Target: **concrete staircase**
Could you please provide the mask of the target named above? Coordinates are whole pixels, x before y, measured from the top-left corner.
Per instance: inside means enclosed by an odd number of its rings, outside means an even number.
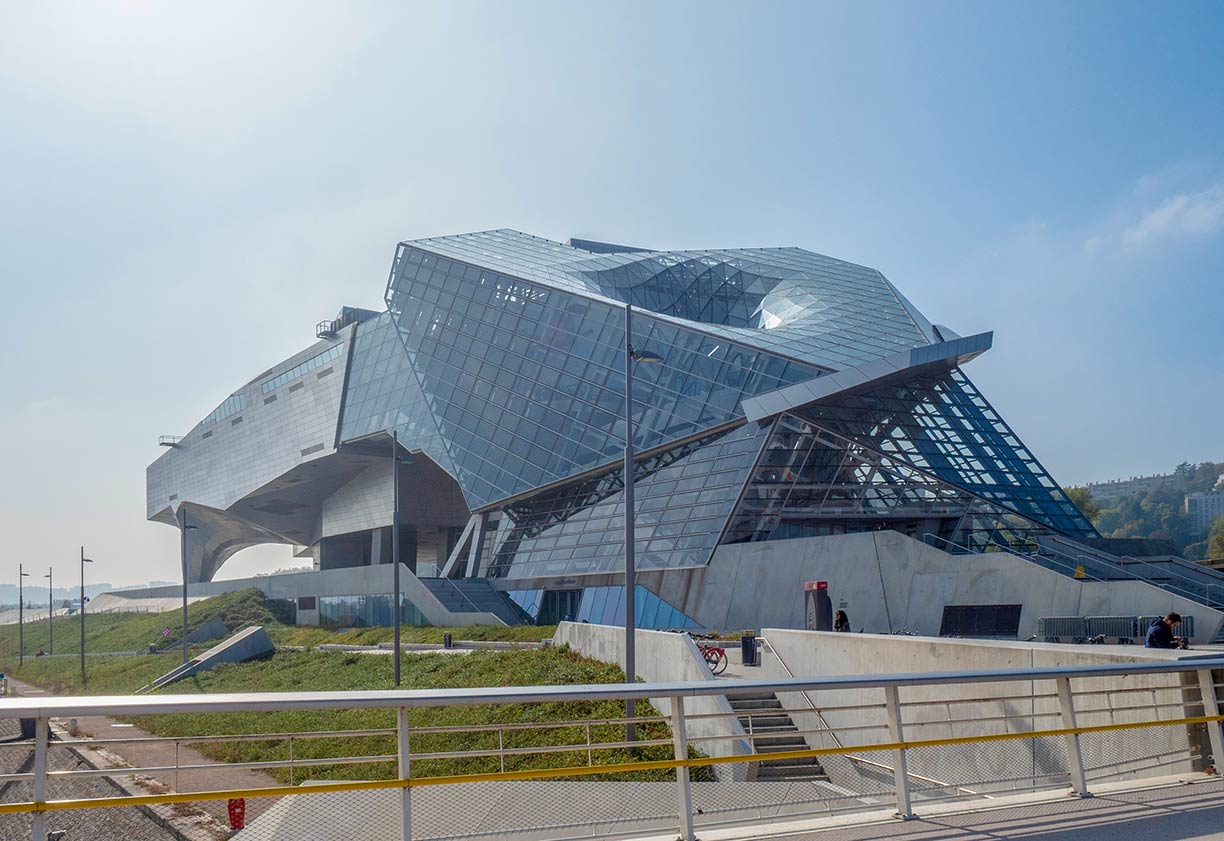
[[[754,751],[761,754],[806,750],[809,746],[774,693],[763,692],[759,694],[731,696],[727,699],[752,742]],[[759,762],[755,777],[756,781],[826,781],[830,779],[816,756],[796,759],[764,759]]]
[[[483,612],[492,614],[507,625],[527,624],[530,619],[505,593],[493,589],[487,580],[482,578],[468,579],[420,578],[420,582],[451,612]]]

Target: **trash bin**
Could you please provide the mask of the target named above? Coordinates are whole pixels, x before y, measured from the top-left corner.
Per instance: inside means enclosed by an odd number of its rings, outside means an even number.
[[[30,718],[20,718],[20,733],[22,739],[34,739],[36,731],[36,719]]]
[[[759,666],[757,641],[755,632],[751,632],[745,631],[741,636],[742,666]]]
[[[453,649],[453,640],[451,632],[444,632],[443,639],[443,643],[444,649]]]

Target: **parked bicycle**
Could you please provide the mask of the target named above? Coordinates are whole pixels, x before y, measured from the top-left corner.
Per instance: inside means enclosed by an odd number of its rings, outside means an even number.
[[[690,634],[696,643],[701,654],[714,675],[719,675],[726,671],[728,660],[725,647],[721,646],[713,635],[704,635]]]

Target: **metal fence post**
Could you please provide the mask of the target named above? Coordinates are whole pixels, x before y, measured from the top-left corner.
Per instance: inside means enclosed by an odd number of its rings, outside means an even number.
[[[49,719],[40,717],[36,722],[35,737],[34,772],[33,785],[33,799],[37,804],[45,804],[47,797],[46,787],[47,779],[47,761],[49,730]],[[32,817],[32,841],[46,841],[45,813],[41,809],[40,805]]]
[[[1218,699],[1212,670],[1202,669],[1197,672],[1199,681],[1201,698],[1205,716],[1220,716]],[[1221,738],[1221,721],[1206,722],[1206,726],[1212,752],[1212,764],[1218,775],[1224,762],[1224,742]]]
[[[893,750],[894,760],[894,778],[897,815],[903,819],[909,820],[914,818],[911,802],[908,777],[906,750],[902,747]],[[884,686],[888,730],[891,741],[901,744],[904,740],[898,688],[894,685]]]
[[[410,778],[408,707],[397,707],[398,765],[399,779],[406,780]],[[411,789],[405,785],[401,790],[401,801],[402,837],[404,841],[412,841],[411,808]]]
[[[1080,734],[1072,732],[1065,735],[1072,792],[1076,797],[1089,797],[1081,750]],[[1056,682],[1063,728],[1071,730],[1077,727],[1076,717],[1069,677],[1057,677]]]
[[[678,787],[678,801],[680,841],[695,841],[689,767],[686,765],[675,768]],[[676,760],[687,760],[688,754],[684,698],[680,696],[672,697],[671,723],[673,736],[674,753]]]

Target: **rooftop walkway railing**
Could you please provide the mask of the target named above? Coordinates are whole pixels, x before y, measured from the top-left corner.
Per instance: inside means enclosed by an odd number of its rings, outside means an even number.
[[[0,744],[0,838],[46,840],[52,832],[67,830],[65,841],[99,838],[300,839],[534,839],[629,838],[673,832],[690,841],[704,828],[771,823],[889,807],[905,818],[931,803],[1048,788],[1086,797],[1098,781],[1212,772],[1214,758],[1223,756],[1217,691],[1224,658],[1207,658],[1110,665],[732,681],[247,694],[16,698],[0,700],[0,723],[16,734],[18,718],[30,722],[24,733]],[[686,700],[707,694],[776,699],[735,715],[755,718],[756,753],[708,757],[702,748],[727,737],[699,720],[727,714],[686,715]],[[819,758],[826,780],[745,782],[752,775],[718,775],[719,767]],[[768,750],[763,738],[781,711],[773,704],[796,693],[806,696],[789,714],[808,748]],[[626,743],[623,700],[669,698],[667,717],[639,704],[638,741]],[[93,728],[93,736],[72,736],[78,727]]]

